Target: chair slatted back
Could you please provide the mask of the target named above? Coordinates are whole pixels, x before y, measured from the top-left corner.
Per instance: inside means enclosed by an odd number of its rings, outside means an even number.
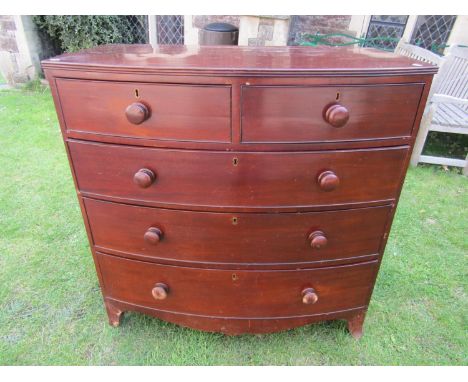
[[[450,48],[448,53],[440,70],[435,83],[435,93],[440,94],[448,95],[459,98],[466,99],[468,98],[468,48],[456,46]]]
[[[440,66],[441,62],[442,62],[443,58],[432,52],[423,48],[410,44],[402,40],[401,39],[395,50],[395,53],[404,56],[421,61],[434,64],[435,65]]]
[[[439,66],[439,71],[434,79],[429,96],[429,100],[432,94],[442,94],[464,99],[468,99],[468,47],[452,46],[448,51],[447,55],[443,57],[420,47],[407,43],[401,39],[395,51],[395,52],[400,55],[426,62],[432,63]]]

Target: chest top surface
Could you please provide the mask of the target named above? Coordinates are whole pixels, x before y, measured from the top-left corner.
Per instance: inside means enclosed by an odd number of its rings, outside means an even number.
[[[259,73],[277,75],[297,74],[324,75],[336,74],[351,75],[425,74],[436,73],[437,67],[433,65],[391,53],[368,48],[352,47],[253,47],[231,46],[145,45],[117,45],[104,45],[74,53],[68,53],[43,61],[43,68],[56,68],[73,70],[120,71],[144,71],[158,73],[180,72],[204,75],[208,74],[229,75],[247,75]]]

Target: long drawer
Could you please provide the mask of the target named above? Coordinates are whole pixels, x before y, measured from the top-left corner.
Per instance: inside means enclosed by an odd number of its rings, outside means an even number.
[[[253,266],[278,264],[303,265],[313,263],[356,258],[378,254],[380,243],[390,210],[389,206],[321,212],[266,214],[262,213],[216,213],[173,210],[127,205],[84,198],[84,203],[91,228],[94,243],[99,250],[113,250],[148,259],[232,265],[247,264]]]
[[[120,201],[148,204],[165,207],[197,209],[210,208],[291,208],[339,205],[351,203],[361,203],[395,199],[403,171],[408,150],[407,146],[379,149],[347,150],[307,152],[218,152],[156,149],[93,143],[69,140],[68,144],[71,155],[79,189],[85,195],[108,197]]]
[[[122,137],[155,139],[157,140],[207,142],[231,142],[231,87],[222,85],[195,85],[124,82],[90,81],[66,79],[57,79],[56,82],[67,130]]]
[[[253,143],[281,143],[330,142],[381,139],[411,135],[416,113],[424,85],[420,84],[404,84],[394,85],[335,86],[244,86],[242,92],[242,142]]]
[[[377,266],[377,261],[354,265],[305,270],[261,271],[241,271],[204,269],[183,267],[167,266],[120,258],[98,253],[97,258],[103,281],[106,297],[134,304],[164,311],[216,317],[291,317],[339,311],[366,306],[371,292]]]

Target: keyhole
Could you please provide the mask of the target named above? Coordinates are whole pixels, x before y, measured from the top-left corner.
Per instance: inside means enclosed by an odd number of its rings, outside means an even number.
[[[232,276],[232,280],[235,281],[239,278],[238,277],[237,274],[233,273]]]
[[[134,90],[135,96],[135,98],[139,98],[140,97],[139,92],[139,90],[137,89]]]
[[[233,158],[232,162],[234,166],[237,166],[239,161],[238,158]]]
[[[336,101],[338,101],[340,97],[340,92],[337,92],[336,95]]]
[[[237,225],[238,223],[238,218],[236,217],[232,217],[232,223],[233,225]]]

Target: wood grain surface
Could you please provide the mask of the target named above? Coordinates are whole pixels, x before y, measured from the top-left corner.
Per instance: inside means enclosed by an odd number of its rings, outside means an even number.
[[[362,336],[364,320],[395,212],[412,149],[436,67],[391,53],[364,48],[296,47],[244,47],[108,45],[46,59],[42,63],[52,93],[110,324],[118,327],[125,311],[137,311],[187,327],[230,334],[269,333],[328,319],[345,319],[354,338]]]
[[[68,142],[80,191],[86,195],[140,204],[197,210],[230,208],[247,210],[270,209],[280,210],[286,208],[294,209],[318,206],[344,205],[348,203],[362,203],[374,201],[388,201],[395,198],[404,170],[408,147],[396,147],[384,149],[353,150],[314,152],[292,152],[270,153],[265,152],[237,153],[154,149],[72,141]],[[158,177],[150,187],[144,188],[138,187],[133,181],[134,174],[143,167],[152,170]],[[320,174],[331,169],[339,178],[340,186],[331,191],[323,191],[318,182]]]
[[[221,213],[199,212],[142,207],[84,198],[84,202],[93,234],[94,243],[100,251],[114,250],[152,261],[170,260],[181,265],[187,262],[201,262],[213,265],[235,266],[245,264],[253,266],[279,265],[293,267],[324,263],[335,260],[379,254],[379,247],[390,210],[389,206],[321,212],[268,214],[269,213]],[[327,244],[319,249],[311,247],[310,233],[319,230],[327,237]],[[151,227],[162,231],[161,239],[150,241],[145,240],[145,235]]]

